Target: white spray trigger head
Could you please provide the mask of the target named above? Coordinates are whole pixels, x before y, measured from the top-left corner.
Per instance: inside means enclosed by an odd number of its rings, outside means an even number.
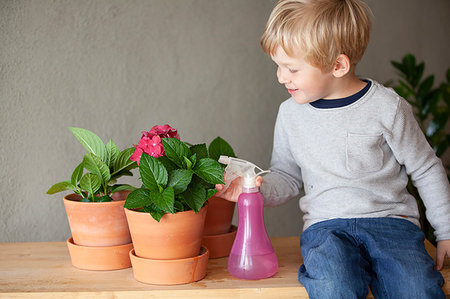
[[[240,159],[226,156],[220,156],[219,162],[228,166],[225,169],[225,182],[226,184],[224,190],[228,188],[230,183],[237,177],[239,176],[243,178],[243,188],[248,189],[257,188],[256,183],[256,177],[261,174],[270,172],[269,170],[265,171],[259,167],[252,163],[245,160]]]
[[[218,160],[218,162],[224,164],[228,165],[230,162],[231,157],[230,159],[230,157],[221,155]]]

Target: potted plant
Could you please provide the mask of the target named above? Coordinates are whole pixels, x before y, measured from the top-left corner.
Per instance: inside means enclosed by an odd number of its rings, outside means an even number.
[[[202,237],[207,208],[206,204],[208,199],[216,193],[215,184],[223,184],[223,170],[220,164],[208,156],[206,144],[189,145],[181,141],[177,131],[168,125],[155,126],[148,132],[143,132],[140,140],[131,158],[138,163],[140,178],[143,183],[142,187],[131,192],[126,199],[125,208],[134,248],[130,253],[135,278],[141,282],[159,284],[174,284],[187,283],[201,279],[206,275],[206,264],[209,254],[207,249],[201,247]]]
[[[450,69],[447,69],[446,76],[446,80],[438,85],[438,87],[433,87],[435,78],[434,75],[429,75],[423,78],[425,66],[424,62],[417,63],[415,56],[411,54],[408,54],[403,57],[401,62],[397,61],[390,61],[398,72],[399,77],[394,88],[397,93],[408,101],[412,105],[417,120],[428,141],[438,157],[443,157],[447,152],[450,142],[450,134],[448,134],[448,121],[450,114]],[[420,215],[421,226],[428,240],[436,246],[434,230],[426,218],[425,213],[425,207],[421,199],[417,190],[409,179],[408,189],[410,193],[414,195],[418,203]],[[450,169],[449,165],[445,165],[448,174]],[[393,84],[391,80],[387,85]]]
[[[94,270],[109,270],[130,267],[128,252],[132,246],[131,239],[123,207],[127,194],[136,188],[125,184],[116,184],[118,178],[125,175],[132,175],[130,170],[138,166],[130,158],[134,149],[130,148],[120,151],[111,139],[106,145],[97,135],[86,129],[70,127],[71,132],[88,152],[84,156],[82,161],[73,172],[70,180],[60,182],[52,186],[46,193],[50,194],[70,190],[75,192],[64,197],[64,203],[72,235],[67,241],[73,265],[79,268]]]

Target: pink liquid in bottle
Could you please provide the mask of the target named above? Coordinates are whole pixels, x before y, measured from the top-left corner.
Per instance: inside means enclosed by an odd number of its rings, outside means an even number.
[[[257,187],[253,188],[244,188],[238,199],[238,205],[239,221],[237,234],[228,261],[228,270],[231,275],[237,278],[253,280],[261,279],[271,277],[277,272],[278,266],[277,258],[269,238],[265,227],[263,210],[264,206],[264,200]]]

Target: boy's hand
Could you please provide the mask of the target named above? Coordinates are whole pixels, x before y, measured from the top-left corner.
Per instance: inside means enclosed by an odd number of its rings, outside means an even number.
[[[443,269],[443,265],[444,263],[445,257],[450,258],[450,240],[440,240],[442,241],[438,241],[437,245],[436,260],[436,270],[440,270],[439,271]]]
[[[234,202],[238,202],[238,196],[241,194],[242,190],[242,181],[240,177],[239,177],[234,180],[231,183],[227,190],[223,190],[225,186],[221,184],[216,184],[216,190],[220,191],[218,192],[217,192],[215,196]],[[263,179],[261,176],[257,176],[255,182],[256,180],[256,186],[260,187],[263,181]]]

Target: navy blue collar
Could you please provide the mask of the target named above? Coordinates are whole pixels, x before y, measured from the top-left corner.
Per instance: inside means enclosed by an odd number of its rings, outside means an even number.
[[[363,96],[364,96],[371,86],[372,82],[368,80],[364,80],[362,81],[367,82],[366,86],[358,92],[350,96],[344,98],[332,99],[320,99],[316,101],[310,103],[313,107],[321,109],[326,109],[343,107],[351,104],[355,102],[361,98]]]

